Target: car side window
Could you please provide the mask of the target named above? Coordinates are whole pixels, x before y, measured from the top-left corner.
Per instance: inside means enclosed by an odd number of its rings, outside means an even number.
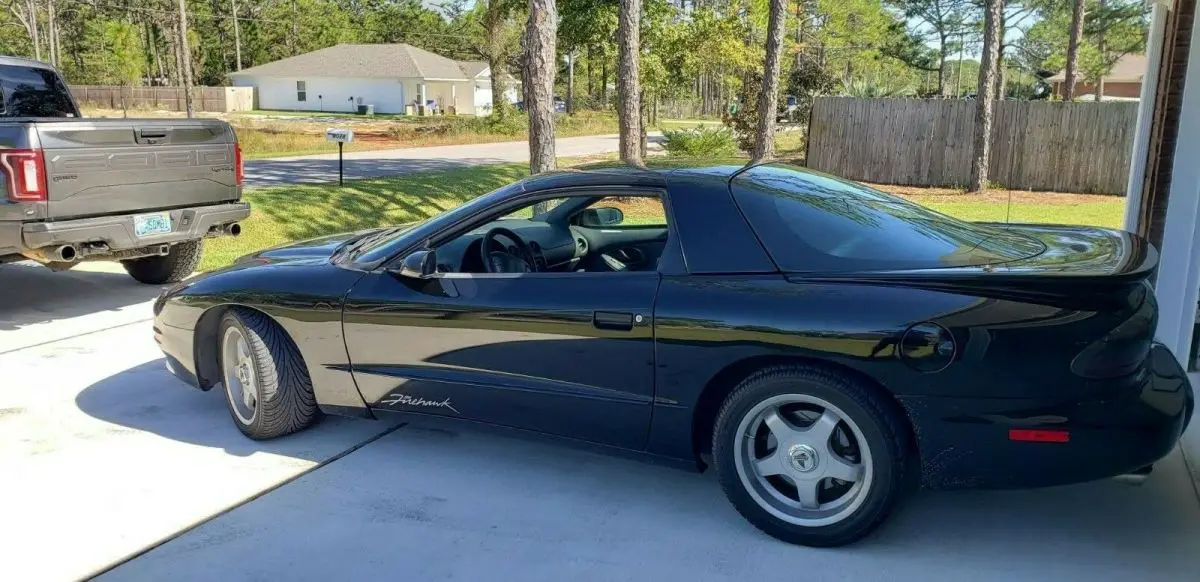
[[[436,251],[436,272],[486,275],[520,273],[599,273],[656,271],[668,244],[669,230],[662,197],[645,194],[609,196],[589,192],[571,196],[541,200],[504,211],[498,216],[438,245]]]
[[[571,220],[574,225],[587,228],[625,229],[629,228],[650,227],[665,228],[668,224],[662,199],[657,197],[637,196],[607,196],[587,206]]]

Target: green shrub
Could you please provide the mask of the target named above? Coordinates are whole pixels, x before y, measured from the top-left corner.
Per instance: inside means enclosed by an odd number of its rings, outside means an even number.
[[[716,126],[707,126],[700,125],[693,129],[663,130],[665,140],[664,147],[670,155],[681,156],[716,157],[726,157],[736,155],[739,150],[733,133],[727,128]]]

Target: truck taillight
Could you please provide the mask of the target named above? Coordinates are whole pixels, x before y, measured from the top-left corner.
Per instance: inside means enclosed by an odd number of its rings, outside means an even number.
[[[242,151],[239,144],[235,144],[235,177],[237,185],[242,185],[244,181],[244,160]]]
[[[11,150],[0,150],[0,170],[4,175],[8,198],[14,202],[47,201],[47,191],[46,176],[44,158],[41,150],[9,149]]]

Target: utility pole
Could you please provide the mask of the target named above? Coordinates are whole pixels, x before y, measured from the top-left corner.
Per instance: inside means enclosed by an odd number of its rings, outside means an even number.
[[[238,71],[242,70],[242,59],[240,35],[240,28],[238,16],[237,0],[231,0],[232,6],[233,24],[233,28],[235,40],[235,47],[236,69]]]
[[[192,67],[190,51],[188,39],[188,28],[186,8],[186,0],[179,0],[179,6],[180,52],[182,64],[181,75],[186,107],[186,113],[188,118],[192,118],[194,114],[193,102],[191,93],[192,73]]]

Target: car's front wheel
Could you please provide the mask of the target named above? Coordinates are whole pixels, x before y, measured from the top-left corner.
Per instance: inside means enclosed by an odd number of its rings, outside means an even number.
[[[298,349],[280,326],[261,312],[237,308],[226,313],[223,317],[218,338],[221,367],[227,404],[236,425],[246,436],[258,440],[280,437],[303,429],[315,423],[319,414],[310,378]]]
[[[718,415],[714,432],[713,459],[722,487],[737,510],[756,527],[777,538],[795,544],[823,547],[844,545],[862,538],[884,521],[902,493],[908,442],[901,417],[884,397],[870,387],[816,366],[779,366],[760,371],[743,381],[728,397]]]

